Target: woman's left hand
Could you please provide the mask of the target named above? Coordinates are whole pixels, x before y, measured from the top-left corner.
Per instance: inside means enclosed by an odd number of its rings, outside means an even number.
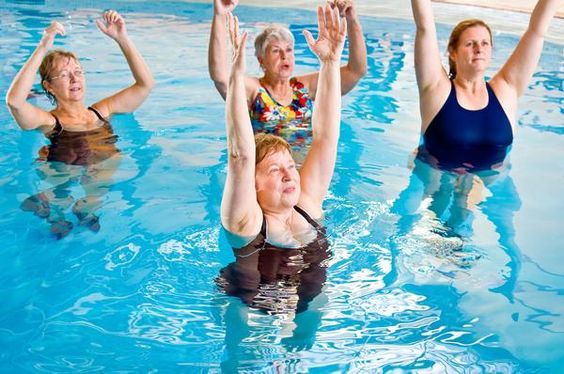
[[[96,24],[101,31],[112,39],[117,41],[123,38],[127,37],[125,22],[122,17],[117,11],[113,10],[103,12],[102,17],[103,21],[101,20],[96,20]]]
[[[346,19],[339,16],[339,11],[337,7],[332,8],[328,3],[324,9],[318,6],[318,25],[319,33],[316,41],[308,30],[304,30],[304,34],[310,48],[318,57],[322,61],[340,61],[341,55],[345,40],[347,27],[346,26]]]

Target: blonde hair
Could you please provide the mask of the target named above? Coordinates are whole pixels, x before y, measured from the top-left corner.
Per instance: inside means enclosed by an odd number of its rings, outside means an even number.
[[[255,136],[256,152],[255,161],[255,165],[259,164],[265,157],[273,153],[282,151],[287,150],[291,155],[291,147],[287,141],[280,137],[270,134],[261,133],[256,135]]]
[[[45,89],[44,82],[46,81],[50,81],[55,61],[61,58],[73,59],[77,62],[79,61],[77,56],[74,53],[60,49],[49,51],[43,59],[41,64],[39,68],[39,72],[41,79],[41,85],[44,90],[44,92],[50,101],[54,104],[56,103],[56,99],[54,95]]]
[[[492,33],[490,28],[484,21],[477,19],[469,19],[460,22],[455,26],[450,35],[448,44],[449,60],[449,78],[453,80],[456,76],[456,64],[454,60],[449,56],[458,46],[460,39],[461,34],[467,29],[472,27],[479,26],[486,28],[490,36],[490,43],[493,47],[493,42]]]
[[[282,26],[272,25],[266,28],[259,33],[255,39],[254,45],[255,47],[255,56],[260,59],[263,57],[266,52],[266,49],[269,43],[273,40],[281,41],[285,41],[289,43],[294,46],[295,42],[294,38],[292,34],[288,28]]]

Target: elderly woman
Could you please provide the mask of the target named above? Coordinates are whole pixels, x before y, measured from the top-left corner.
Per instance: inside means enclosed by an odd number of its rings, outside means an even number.
[[[421,127],[424,143],[421,154],[441,167],[449,169],[462,167],[470,170],[486,169],[503,161],[512,142],[517,113],[518,98],[522,95],[537,65],[542,49],[544,36],[560,0],[539,0],[532,13],[529,25],[513,53],[501,68],[489,81],[485,81],[485,73],[490,63],[492,51],[492,37],[490,28],[481,20],[473,19],[460,22],[452,31],[448,44],[450,74],[444,70],[441,62],[430,0],[411,0],[416,25],[415,56],[415,68],[420,97]]]
[[[131,112],[141,105],[148,95],[154,84],[152,74],[127,33],[124,20],[116,11],[103,12],[102,19],[96,21],[98,28],[117,43],[127,60],[135,81],[132,85],[87,107],[83,102],[86,88],[84,71],[76,55],[70,52],[59,50],[48,51],[53,45],[56,35],[64,35],[65,31],[61,24],[54,21],[45,30],[43,36],[34,52],[15,77],[7,93],[6,101],[11,114],[20,127],[25,130],[37,129],[43,132],[50,142],[41,156],[48,161],[53,162],[49,170],[54,170],[54,174],[60,173],[60,165],[78,165],[86,167],[82,181],[91,183],[84,188],[88,192],[90,187],[95,184],[94,179],[104,175],[104,171],[93,166],[114,156],[118,151],[115,145],[116,138],[108,119],[115,113]],[[49,204],[56,194],[51,191],[28,198],[21,206],[26,210],[31,210],[52,222],[52,231],[59,237],[67,234],[72,226],[70,222],[64,220],[59,213],[55,218]],[[76,202],[73,209],[80,222],[96,232],[99,228],[98,219],[92,212],[93,208],[99,205],[100,194],[96,192]],[[41,84],[50,100],[55,104],[55,108],[49,111],[37,107],[27,102],[38,69],[41,77]],[[59,181],[59,185],[65,185],[69,181]],[[77,176],[69,173],[69,178]]]
[[[318,72],[293,77],[295,63],[294,58],[294,39],[292,34],[287,28],[278,26],[268,26],[255,39],[255,54],[264,73],[261,78],[245,76],[245,95],[251,118],[252,129],[256,133],[269,133],[282,136],[293,145],[299,145],[311,140],[311,121],[313,101],[317,98],[318,84]],[[342,16],[346,18],[350,49],[350,55],[348,63],[340,68],[341,76],[341,94],[345,94],[353,88],[362,76],[366,74],[367,66],[366,47],[361,27],[352,0],[336,0],[331,2],[331,6],[337,8]],[[226,13],[233,10],[237,4],[237,0],[214,0],[214,11],[209,48],[209,69],[210,75],[222,97],[226,97],[228,82],[228,70],[226,52]]]
[[[305,33],[310,48],[319,58],[321,67],[318,77],[317,103],[313,112],[313,140],[302,168],[298,172],[287,142],[278,136],[267,134],[253,135],[245,97],[245,63],[244,50],[247,33],[239,37],[237,20],[232,18],[230,32],[235,51],[226,100],[228,149],[228,172],[221,207],[221,220],[236,256],[236,262],[223,270],[218,282],[229,293],[241,296],[247,304],[271,310],[276,308],[263,299],[273,290],[284,294],[285,298],[302,311],[305,306],[286,293],[292,290],[309,301],[320,291],[325,272],[319,269],[320,262],[327,257],[327,244],[324,230],[318,221],[322,216],[322,203],[327,193],[335,166],[340,120],[340,81],[339,64],[346,34],[346,20],[339,17],[338,10],[327,7],[318,9],[319,29],[318,39],[314,40],[309,32]],[[307,284],[313,284],[312,289],[308,289]]]

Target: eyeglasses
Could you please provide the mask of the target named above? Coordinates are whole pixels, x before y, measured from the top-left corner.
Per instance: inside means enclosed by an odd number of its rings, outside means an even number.
[[[83,76],[84,74],[83,70],[78,69],[71,72],[69,71],[64,71],[60,74],[58,76],[50,77],[49,80],[63,79],[64,80],[70,80],[71,76],[71,75],[75,78],[79,78]]]

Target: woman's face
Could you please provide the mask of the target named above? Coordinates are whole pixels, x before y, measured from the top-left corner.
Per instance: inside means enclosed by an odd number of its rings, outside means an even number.
[[[297,204],[301,193],[300,182],[300,176],[290,152],[284,150],[268,154],[256,167],[255,180],[255,184],[257,195],[257,199],[263,211],[277,211],[283,208],[292,208]]]
[[[54,95],[58,102],[73,101],[82,101],[85,93],[85,83],[84,74],[80,63],[73,58],[67,57],[60,57],[55,59],[53,65],[49,78],[44,83],[46,89]]]
[[[450,52],[451,58],[456,62],[456,68],[458,73],[467,71],[474,72],[484,72],[487,68],[491,60],[492,47],[491,42],[491,36],[486,27],[477,25],[468,28],[461,33],[458,44],[455,50]]]
[[[258,60],[266,75],[270,75],[282,79],[290,79],[292,75],[294,66],[294,51],[293,44],[287,41],[274,39],[268,43],[263,57]]]

